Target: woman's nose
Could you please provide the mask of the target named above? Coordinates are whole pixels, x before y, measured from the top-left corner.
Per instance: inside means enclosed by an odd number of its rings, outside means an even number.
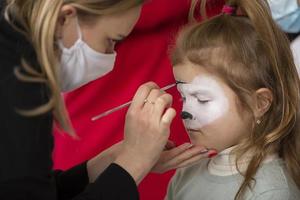
[[[188,112],[184,111],[182,112],[181,113],[181,118],[184,119],[193,119],[193,115]]]

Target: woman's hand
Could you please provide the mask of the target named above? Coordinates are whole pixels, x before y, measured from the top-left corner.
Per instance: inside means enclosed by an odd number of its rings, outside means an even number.
[[[188,143],[183,144],[177,147],[175,145],[172,141],[168,141],[165,146],[165,150],[162,152],[158,161],[154,166],[151,171],[155,173],[163,173],[170,170],[190,166],[198,162],[204,158],[207,158],[215,152],[214,150],[207,150],[206,148],[193,146],[192,144]],[[109,148],[102,152],[87,162],[87,169],[90,182],[94,182],[99,175],[117,158],[122,151],[123,147],[123,141],[118,142],[120,143],[115,144]]]
[[[137,184],[141,181],[152,168],[158,160],[167,142],[170,132],[170,126],[172,121],[176,114],[175,110],[171,108],[172,100],[172,96],[159,89],[159,87],[154,83],[150,82],[143,85],[139,88],[127,113],[125,127],[125,134],[121,153],[116,157],[115,163],[121,166],[131,174]]]
[[[201,160],[215,154],[217,152],[214,150],[208,150],[207,148],[199,146],[195,146],[189,143],[186,143],[176,147],[174,143],[170,141],[169,140],[167,145],[165,149],[162,153],[159,160],[158,161],[152,169],[151,171],[155,173],[163,173],[167,171],[184,167],[187,167],[195,164]]]

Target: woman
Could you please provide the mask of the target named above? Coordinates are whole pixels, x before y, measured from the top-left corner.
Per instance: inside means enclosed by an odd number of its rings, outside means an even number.
[[[168,136],[170,122],[174,116],[174,112],[171,108],[164,116],[163,109],[169,106],[171,102],[171,97],[159,91],[156,85],[149,83],[141,87],[137,93],[127,118],[126,134],[122,152],[98,179],[93,176],[97,170],[92,167],[100,167],[92,160],[65,173],[58,172],[51,174],[51,162],[52,138],[51,134],[52,120],[52,112],[55,120],[66,130],[72,133],[66,117],[60,95],[60,88],[68,92],[97,77],[86,76],[80,76],[87,73],[80,70],[87,64],[91,67],[88,72],[94,74],[93,62],[99,58],[107,60],[104,66],[98,67],[106,69],[98,73],[97,78],[108,72],[113,64],[114,54],[112,50],[115,42],[127,36],[138,19],[142,3],[141,1],[82,1],[33,1],[9,1],[5,11],[3,0],[1,10],[7,15],[1,17],[1,126],[1,154],[2,160],[0,170],[1,183],[0,190],[0,199],[50,199],[71,198],[86,199],[90,198],[103,199],[138,199],[136,185],[152,167],[164,146]],[[161,120],[154,122],[148,121],[136,128],[137,120],[151,115],[155,116]],[[152,101],[156,104],[143,104],[146,98]],[[84,190],[89,179],[95,181]],[[130,162],[134,156],[136,162]],[[57,64],[60,56],[61,64]],[[139,132],[138,127],[142,130],[143,134]],[[149,131],[144,131],[147,125]],[[77,61],[73,59],[81,57]],[[69,71],[70,66],[74,68]],[[117,12],[123,14],[113,14]],[[112,53],[107,55],[102,53]],[[159,101],[155,102],[159,96]]]
[[[0,155],[1,159],[0,170],[0,199],[106,199],[138,199],[137,185],[153,167],[159,158],[169,136],[169,127],[175,115],[174,109],[170,107],[172,100],[171,96],[161,91],[155,83],[146,83],[139,88],[127,113],[125,129],[125,136],[122,145],[118,144],[92,159],[65,172],[57,171],[51,172],[52,165],[51,154],[53,148],[52,127],[54,119],[64,130],[77,137],[69,123],[61,96],[61,91],[71,91],[110,72],[113,67],[115,56],[113,49],[115,42],[124,39],[131,31],[139,16],[143,1],[129,0],[125,1],[119,0],[54,0],[50,1],[42,0],[0,0],[0,61],[1,65],[0,80],[0,113],[1,126]],[[200,148],[192,154],[198,153]],[[185,157],[192,157],[191,153]]]

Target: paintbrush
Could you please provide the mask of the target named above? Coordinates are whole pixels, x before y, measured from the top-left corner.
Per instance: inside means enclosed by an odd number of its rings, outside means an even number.
[[[90,120],[95,121],[103,117],[111,114],[117,111],[129,106],[132,102],[133,101],[129,101],[129,102],[123,104],[119,106],[113,108],[102,113],[98,115],[93,117],[93,118]],[[160,89],[164,91],[169,89],[177,85],[177,82],[166,86]]]

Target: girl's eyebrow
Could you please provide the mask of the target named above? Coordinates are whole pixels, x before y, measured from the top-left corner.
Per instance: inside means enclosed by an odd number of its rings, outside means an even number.
[[[176,85],[181,84],[187,84],[187,82],[183,82],[183,81],[176,80]]]

